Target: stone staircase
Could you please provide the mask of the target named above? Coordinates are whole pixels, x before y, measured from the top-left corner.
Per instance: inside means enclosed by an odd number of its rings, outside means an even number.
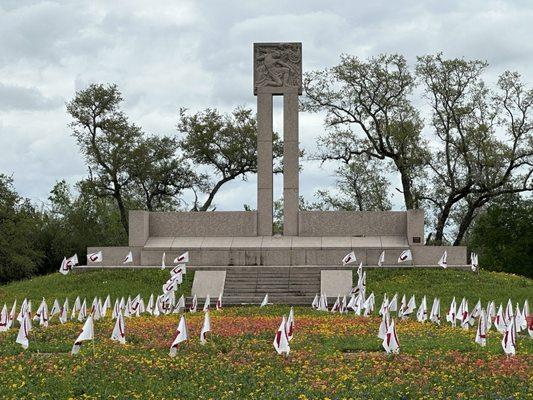
[[[269,295],[269,303],[278,304],[288,304],[309,305],[315,295],[320,292],[320,268],[312,267],[287,267],[250,267],[230,268],[226,269],[226,278],[223,299],[223,303],[228,305],[245,304],[260,304],[267,292]]]

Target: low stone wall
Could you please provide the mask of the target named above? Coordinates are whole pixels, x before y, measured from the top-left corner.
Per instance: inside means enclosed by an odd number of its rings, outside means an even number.
[[[376,236],[380,235],[399,236],[407,236],[407,213],[400,211],[368,212],[344,211],[299,211],[299,236]]]
[[[436,265],[445,251],[447,252],[447,262],[449,266],[456,265],[467,265],[467,248],[464,246],[415,246],[411,248],[415,265]]]
[[[149,218],[149,232],[150,237],[169,237],[190,236],[194,237],[201,236],[257,236],[257,212],[249,211],[234,212],[232,211],[213,212],[151,212]]]
[[[130,250],[133,256],[133,262],[125,265],[136,266],[141,265],[141,257],[142,247],[128,247],[124,246],[122,247],[88,247],[87,252],[88,254],[100,251],[102,251],[103,261],[98,263],[91,262],[87,261],[87,265],[92,266],[100,266],[104,267],[109,266],[118,266],[123,265],[123,261]],[[80,260],[81,264],[84,264],[84,260]],[[160,255],[159,266],[161,261],[161,257]]]

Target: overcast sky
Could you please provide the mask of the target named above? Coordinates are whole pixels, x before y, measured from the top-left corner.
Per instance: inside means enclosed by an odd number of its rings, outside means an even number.
[[[175,131],[178,107],[186,107],[194,111],[209,107],[229,111],[240,105],[255,107],[252,85],[252,42],[299,41],[303,43],[303,72],[335,65],[341,53],[349,53],[363,58],[385,52],[402,53],[412,64],[418,55],[441,52],[449,57],[485,58],[490,64],[487,76],[489,80],[506,69],[518,70],[530,85],[533,77],[533,4],[531,0],[517,1],[466,0],[452,1],[327,1],[146,1],[120,0],[104,1],[46,1],[0,0],[0,172],[13,176],[18,193],[36,202],[45,201],[53,184],[61,178],[73,183],[86,176],[86,168],[69,131],[64,102],[92,82],[117,83],[125,98],[124,109],[131,119],[149,133],[170,135]],[[243,202],[255,206],[255,176],[246,182],[236,182],[226,186],[215,200],[218,210],[242,209]],[[315,190],[333,185],[332,168],[305,161],[300,179],[301,193],[311,201]],[[301,113],[300,118],[300,138],[302,147],[310,153],[323,129],[321,116]],[[281,194],[282,180],[276,179],[275,197]],[[279,112],[274,127],[281,132],[281,122]],[[397,209],[401,203],[395,198],[394,203]]]

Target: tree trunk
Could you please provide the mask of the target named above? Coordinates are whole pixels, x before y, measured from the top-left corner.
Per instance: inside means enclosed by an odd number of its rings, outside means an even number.
[[[417,205],[412,192],[411,181],[409,174],[406,169],[396,164],[396,165],[401,177],[402,187],[404,198],[405,206],[407,210],[415,209]]]
[[[115,189],[113,195],[117,203],[119,210],[121,221],[122,224],[125,230],[126,234],[129,234],[129,224],[128,217],[124,203],[121,194],[120,188],[118,188],[115,184]]]
[[[435,245],[442,245],[443,237],[443,232],[448,218],[450,214],[453,203],[448,199],[441,212],[438,217],[435,235]]]
[[[211,205],[216,194],[222,185],[231,180],[235,178],[233,177],[228,177],[224,178],[218,182],[216,184],[210,192],[208,197],[204,203],[199,209],[199,211],[207,211]]]

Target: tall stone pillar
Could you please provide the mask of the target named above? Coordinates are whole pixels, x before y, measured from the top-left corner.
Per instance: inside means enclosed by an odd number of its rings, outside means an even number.
[[[258,236],[272,236],[273,214],[273,98],[272,93],[257,93],[257,126],[258,132],[257,155],[257,165],[258,169],[257,184],[257,203],[258,225]]]
[[[294,93],[284,93],[283,130],[283,137],[284,141],[283,152],[283,176],[284,188],[283,192],[284,200],[284,227],[283,232],[285,236],[294,236],[298,235],[299,190],[299,156],[298,113],[298,93],[295,89]]]
[[[298,235],[299,189],[298,177],[299,173],[298,122],[298,97],[302,92],[301,43],[254,43],[254,93],[257,97],[258,151],[258,197],[257,201],[258,229],[258,235],[265,236],[272,235],[273,209],[273,175],[272,132],[273,126],[272,95],[284,95],[284,119],[283,126],[284,148],[283,152],[284,178],[284,235]]]

